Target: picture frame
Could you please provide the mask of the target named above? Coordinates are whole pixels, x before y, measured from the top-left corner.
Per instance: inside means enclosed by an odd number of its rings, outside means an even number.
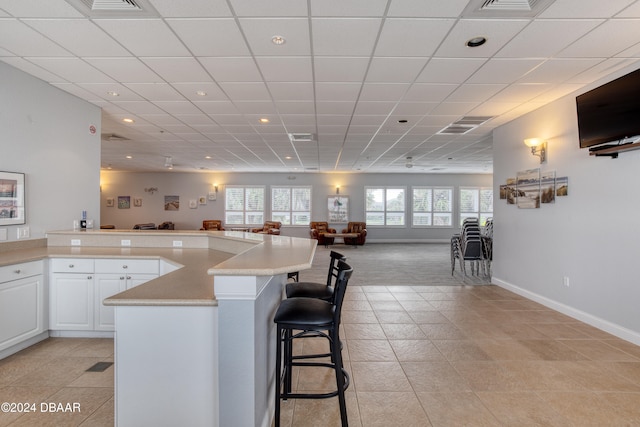
[[[108,197],[110,198],[106,198],[106,207],[114,207],[115,205],[115,201],[113,197]]]
[[[217,192],[213,191],[208,193],[208,200],[212,201],[216,201],[217,197]]]
[[[190,199],[189,202],[189,208],[192,209],[196,209],[198,205],[198,201],[195,199]]]
[[[517,173],[517,180],[516,184],[517,194],[517,206],[521,209],[536,209],[540,208],[540,168],[536,169],[533,169],[521,171]]]
[[[142,198],[135,198],[134,197],[133,202],[134,207],[142,207]]]
[[[327,196],[328,222],[333,223],[349,223],[349,196],[337,195]]]
[[[167,211],[178,211],[180,206],[179,197],[179,196],[174,195],[170,195],[168,196],[164,196],[164,210]]]
[[[25,173],[9,172],[3,172],[0,172],[0,226],[26,224],[25,191]]]
[[[118,196],[118,209],[129,209],[131,206],[131,197],[129,196]]]
[[[199,204],[202,205],[206,205],[207,203],[207,197],[205,196],[200,196],[198,200]]]

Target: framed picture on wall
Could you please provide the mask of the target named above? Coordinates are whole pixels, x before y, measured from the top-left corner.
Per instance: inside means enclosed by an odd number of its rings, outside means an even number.
[[[5,225],[25,224],[26,220],[25,203],[25,175],[22,173],[6,172],[0,172],[0,226]]]
[[[133,203],[135,207],[141,207],[142,205],[142,198],[138,198],[138,197],[133,199]]]
[[[114,207],[115,203],[114,198],[112,197],[106,199],[106,207]]]
[[[328,221],[331,223],[345,223],[349,222],[349,197],[340,195],[334,195],[332,196],[328,196],[328,201],[327,205],[328,209]]]
[[[130,202],[130,196],[118,196],[118,208],[121,209],[129,209],[131,205]]]

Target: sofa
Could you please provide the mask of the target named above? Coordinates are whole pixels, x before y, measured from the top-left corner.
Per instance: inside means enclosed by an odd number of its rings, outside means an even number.
[[[265,221],[265,222],[262,228],[255,228],[251,229],[251,232],[256,233],[276,235],[280,235],[281,222],[277,221]]]
[[[324,233],[336,233],[336,229],[330,228],[328,222],[324,221],[311,221],[310,224],[310,237],[318,241],[318,245],[332,245],[335,239],[332,237],[325,237]]]
[[[202,228],[200,230],[220,231],[224,231],[225,230],[222,225],[222,220],[203,220],[202,224]]]
[[[140,224],[135,224],[133,227],[133,229],[138,230],[156,230],[157,228],[155,224],[156,223],[142,223]]]
[[[344,237],[344,241],[346,245],[364,245],[366,238],[367,233],[366,226],[366,222],[349,222],[346,228],[342,229],[342,233],[358,233],[358,237],[353,238]]]

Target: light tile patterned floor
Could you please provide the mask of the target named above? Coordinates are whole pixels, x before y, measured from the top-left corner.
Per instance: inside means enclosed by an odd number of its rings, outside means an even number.
[[[498,287],[490,285],[472,286],[463,284],[459,266],[452,277],[446,245],[369,245],[361,248],[339,247],[354,267],[354,280],[350,283],[343,313],[342,333],[346,364],[352,383],[347,392],[349,425],[362,427],[455,426],[640,426],[640,348]],[[0,362],[0,402],[81,402],[82,413],[69,414],[0,414],[0,426],[113,426],[113,366],[102,373],[89,373],[85,370],[98,361],[113,361],[113,341],[102,339],[58,339],[45,341]],[[283,403],[282,425],[289,427],[339,426],[337,398],[321,400],[290,400]],[[295,384],[299,390],[328,390],[335,381],[330,371],[317,368],[304,368],[296,371]],[[314,269],[301,273],[301,280],[325,280],[329,249],[318,248]],[[317,353],[327,344],[321,339],[306,339],[297,345],[300,352]],[[465,278],[464,283],[487,283],[483,278]],[[380,253],[395,260],[386,266],[379,258]]]

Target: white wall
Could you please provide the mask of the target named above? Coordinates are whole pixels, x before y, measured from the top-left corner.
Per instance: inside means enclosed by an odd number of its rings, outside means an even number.
[[[0,62],[0,170],[25,173],[26,224],[30,229],[31,238],[42,238],[48,230],[72,229],[73,219],[79,219],[82,210],[87,210],[89,218],[99,221],[100,109],[25,73]],[[8,231],[8,240],[17,240],[17,226],[4,226]],[[95,125],[97,129],[95,136],[89,133],[89,125]]]
[[[112,224],[119,228],[130,228],[137,223],[153,222],[157,225],[165,221],[173,221],[178,229],[198,229],[204,219],[224,219],[224,185],[312,185],[312,215],[314,220],[327,220],[327,196],[335,194],[336,185],[340,185],[340,194],[350,196],[350,221],[364,221],[364,186],[406,185],[408,192],[411,185],[436,186],[454,186],[454,205],[457,210],[458,187],[463,186],[473,186],[492,187],[492,175],[406,174],[351,174],[325,173],[291,174],[261,173],[134,173],[103,171],[101,175],[102,192],[101,197],[101,215],[103,224]],[[403,228],[382,228],[368,227],[367,241],[383,240],[407,241],[448,240],[458,228],[430,229],[418,229],[407,226]],[[218,183],[219,189],[217,199],[195,209],[189,209],[189,200],[206,195],[212,188],[212,183]],[[143,198],[143,206],[127,209],[117,209],[117,196],[130,196],[133,206],[133,197]],[[180,195],[180,211],[164,211],[164,195]],[[283,227],[283,234],[298,237],[308,237],[308,227]],[[115,198],[116,206],[106,207],[106,198]],[[158,192],[152,195],[143,191],[150,187],[158,187]],[[340,230],[347,224],[332,224],[336,229]],[[453,222],[458,225],[457,217]]]
[[[540,209],[522,209],[499,200],[494,203],[495,231],[493,277],[495,282],[530,297],[640,345],[640,312],[638,308],[640,289],[637,269],[640,226],[634,217],[640,210],[640,198],[636,196],[639,179],[640,151],[621,153],[618,159],[590,157],[588,150],[579,148],[575,100],[576,93],[533,112],[494,131],[494,193],[509,178],[515,177],[518,171],[540,167],[544,170],[555,170],[558,176],[569,176],[569,196],[557,198],[555,204],[543,204]],[[522,142],[525,137],[542,137],[548,140],[548,162],[542,166]],[[598,86],[633,69],[628,69],[582,91]],[[564,276],[569,277],[569,288],[563,285]]]

